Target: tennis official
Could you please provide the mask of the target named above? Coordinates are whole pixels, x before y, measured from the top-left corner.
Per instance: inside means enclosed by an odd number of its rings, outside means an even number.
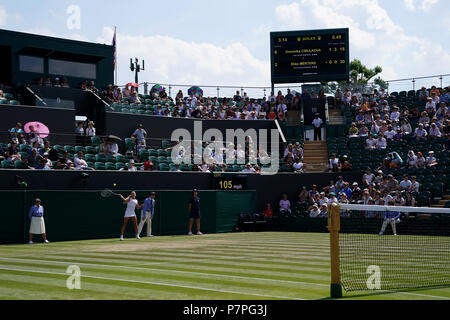
[[[139,224],[138,231],[139,236],[141,232],[145,223],[147,223],[147,237],[152,237],[152,220],[154,215],[155,203],[155,192],[151,192],[148,198],[146,198],[144,202],[141,216],[141,220]]]
[[[29,236],[29,244],[33,244],[34,242],[32,241],[35,234],[41,234],[43,238],[45,243],[49,243],[49,242],[46,237],[45,225],[44,220],[44,209],[42,205],[41,207],[41,201],[39,198],[35,198],[35,203],[31,208],[29,212],[30,223]]]
[[[192,226],[195,218],[196,221],[197,229],[197,235],[203,235],[200,231],[200,199],[198,196],[198,191],[197,189],[193,189],[193,196],[190,198],[189,203],[189,210],[190,214],[189,218],[189,230],[188,235],[192,235]]]

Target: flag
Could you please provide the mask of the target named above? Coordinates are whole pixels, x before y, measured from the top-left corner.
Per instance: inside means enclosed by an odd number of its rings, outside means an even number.
[[[115,71],[116,65],[116,28],[115,26],[114,36],[112,41],[113,51],[113,55],[114,59],[113,63],[114,69]]]

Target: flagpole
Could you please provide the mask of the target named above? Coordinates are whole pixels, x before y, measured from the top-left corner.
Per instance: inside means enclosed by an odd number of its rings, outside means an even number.
[[[117,56],[118,58],[117,51],[117,40],[116,31],[117,27],[115,26],[114,32],[115,42],[115,85],[118,85],[117,77],[118,77],[117,67],[118,61]]]

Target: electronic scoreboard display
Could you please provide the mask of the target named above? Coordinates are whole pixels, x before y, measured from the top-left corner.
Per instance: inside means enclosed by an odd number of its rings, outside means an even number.
[[[214,173],[213,178],[213,182],[212,189],[219,190],[227,191],[246,190],[247,188],[247,174],[231,173]]]
[[[327,29],[323,30],[296,31],[282,32],[270,32],[271,50],[272,83],[296,83],[330,81],[341,81],[349,79],[349,29]]]

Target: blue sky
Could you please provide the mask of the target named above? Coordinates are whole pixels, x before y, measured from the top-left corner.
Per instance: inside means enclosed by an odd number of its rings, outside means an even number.
[[[106,1],[55,1],[51,0],[33,1],[0,1],[0,28],[110,44],[114,25],[118,27],[119,83],[132,80],[132,73],[128,70],[129,58],[133,56],[145,59],[148,71],[141,73],[141,79],[153,82],[223,85],[270,85],[269,31],[275,31],[343,27],[350,27],[350,56],[361,60],[369,66],[381,65],[384,69],[382,76],[386,79],[391,79],[445,73],[450,73],[450,0],[299,0],[277,1],[236,0],[218,1],[214,0],[172,1],[137,1],[129,2],[112,0]],[[66,11],[71,4],[80,7],[80,29],[68,29],[66,23],[70,15]]]

